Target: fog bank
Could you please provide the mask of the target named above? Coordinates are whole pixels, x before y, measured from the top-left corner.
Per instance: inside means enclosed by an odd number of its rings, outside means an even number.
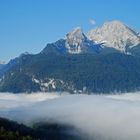
[[[27,124],[30,124],[34,122],[41,122],[39,121],[48,122],[54,122],[62,124],[74,125],[77,129],[90,137],[90,139],[99,140],[139,140],[140,138],[140,93],[133,93],[121,95],[68,95],[62,94],[62,96],[55,93],[54,94],[50,93],[46,94],[47,93],[29,94],[31,95],[21,94],[15,95],[7,93],[3,94],[0,94],[0,117],[4,117],[20,122]]]

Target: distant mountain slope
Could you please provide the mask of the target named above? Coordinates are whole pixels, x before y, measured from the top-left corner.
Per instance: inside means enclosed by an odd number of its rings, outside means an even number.
[[[4,118],[0,118],[0,139],[3,140],[85,140],[85,139],[80,137],[80,133],[79,135],[77,135],[74,133],[69,133],[77,130],[75,128],[70,126],[58,124],[52,123],[54,124],[42,123],[44,122],[38,123],[34,123],[33,126],[35,127],[28,127],[22,124],[18,124],[18,123]]]

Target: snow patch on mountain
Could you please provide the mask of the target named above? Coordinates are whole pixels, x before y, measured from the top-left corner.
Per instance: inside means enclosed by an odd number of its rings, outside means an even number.
[[[54,79],[49,78],[43,81],[44,80],[39,80],[35,78],[32,78],[32,81],[40,85],[41,90],[44,91],[48,90],[51,86],[52,89],[55,89],[56,87],[56,80]],[[59,81],[62,83],[63,83],[63,81]]]
[[[52,78],[38,79],[33,76],[32,79],[32,81],[40,86],[40,90],[43,92],[54,91],[57,89],[59,90],[57,91],[64,91],[64,89],[68,89],[70,91],[74,91],[75,90],[74,85],[68,83],[63,81],[63,80]]]

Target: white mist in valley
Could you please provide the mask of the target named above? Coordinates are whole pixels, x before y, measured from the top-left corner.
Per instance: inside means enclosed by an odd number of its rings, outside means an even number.
[[[34,122],[53,122],[63,124],[71,125],[78,129],[82,133],[89,136],[90,139],[99,140],[140,140],[140,93],[132,93],[120,95],[90,95],[80,94],[70,95],[64,92],[61,96],[59,93],[42,93],[24,94],[20,94],[0,93],[0,117],[5,117],[9,119],[23,123],[28,125]]]

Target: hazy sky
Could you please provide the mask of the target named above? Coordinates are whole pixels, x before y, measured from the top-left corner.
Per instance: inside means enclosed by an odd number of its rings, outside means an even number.
[[[36,53],[40,51],[44,48],[47,43],[55,41],[60,38],[64,37],[66,33],[70,31],[74,28],[78,26],[82,27],[85,33],[90,29],[103,24],[106,21],[115,20],[119,20],[125,23],[139,31],[140,31],[140,16],[139,12],[140,0],[0,0],[0,56],[0,60],[8,61],[8,60],[17,56],[22,53],[27,51],[31,53]]]

